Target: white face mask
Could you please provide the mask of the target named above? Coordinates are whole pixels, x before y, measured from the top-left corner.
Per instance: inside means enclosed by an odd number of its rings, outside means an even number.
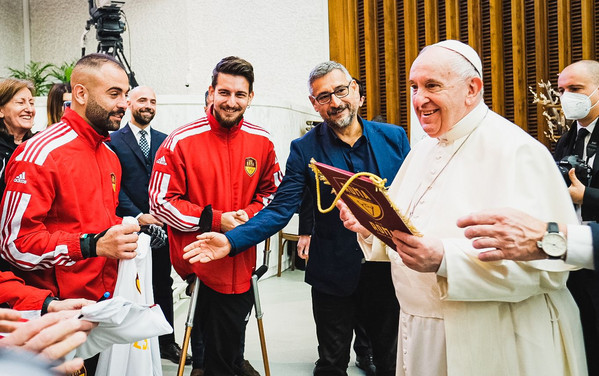
[[[589,96],[579,93],[565,92],[561,95],[560,100],[562,108],[564,114],[567,119],[575,120],[582,119],[588,115],[590,111],[599,101],[592,105],[590,97],[598,90],[596,88]]]

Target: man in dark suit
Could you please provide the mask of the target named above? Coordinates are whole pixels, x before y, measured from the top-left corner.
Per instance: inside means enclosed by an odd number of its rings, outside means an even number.
[[[331,187],[316,181],[309,164],[311,159],[353,172],[369,171],[392,181],[409,150],[409,144],[405,133],[401,127],[364,120],[357,115],[360,99],[358,86],[343,65],[330,61],[319,64],[309,75],[310,101],[324,121],[300,139],[292,141],[284,178],[271,203],[246,223],[223,234],[205,233],[199,236],[199,240],[185,247],[184,257],[192,262],[207,262],[231,255],[235,255],[275,233],[286,225],[301,203],[303,191],[307,190],[316,203],[316,184],[320,185],[320,198],[323,207],[328,207],[334,199]],[[389,263],[365,262],[355,234],[343,227],[337,208],[326,214],[314,209],[314,224],[310,244],[310,259],[306,269],[305,279],[312,287],[312,305],[317,334],[319,357],[313,375],[345,375],[350,357],[350,348],[355,317],[368,316],[364,327],[372,342],[373,356],[377,375],[395,375],[399,306],[394,293]]]
[[[151,224],[163,226],[161,222],[149,213],[149,205],[148,186],[155,155],[157,150],[167,135],[152,128],[150,124],[155,115],[156,107],[156,97],[154,91],[148,86],[139,86],[129,91],[128,106],[131,112],[131,119],[128,124],[111,134],[110,146],[118,156],[122,169],[122,181],[117,210],[117,215],[121,217],[128,216],[136,217],[140,225],[147,225]],[[153,287],[155,302],[160,305],[169,323],[173,326],[173,306],[171,268],[168,243],[162,247],[152,250],[152,259]],[[181,349],[175,341],[174,334],[170,334],[159,337],[161,357],[179,363]],[[190,364],[190,357],[185,364]]]
[[[575,120],[570,129],[559,141],[553,157],[558,160],[570,155],[576,155],[586,162],[592,169],[590,181],[582,182],[576,177],[573,170],[569,171],[572,183],[569,188],[572,200],[575,204],[583,222],[596,222],[599,218],[599,160],[596,156],[599,143],[599,129],[596,125],[599,113],[599,61],[583,60],[567,66],[560,74],[558,78],[558,90],[561,94],[560,100],[564,114],[567,119]],[[599,279],[596,274],[589,270],[580,270],[571,273],[568,282],[568,286],[579,307],[580,311],[588,363],[590,374],[599,374],[599,359],[596,355],[599,351]]]

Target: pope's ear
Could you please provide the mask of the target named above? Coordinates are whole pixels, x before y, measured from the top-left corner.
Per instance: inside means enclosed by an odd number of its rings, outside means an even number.
[[[474,100],[478,99],[480,93],[483,88],[483,83],[481,78],[479,77],[474,77],[469,80],[468,87],[468,94],[467,99],[469,103],[471,99]]]

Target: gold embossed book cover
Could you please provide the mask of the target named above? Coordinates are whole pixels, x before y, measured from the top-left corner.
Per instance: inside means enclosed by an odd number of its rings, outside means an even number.
[[[317,162],[313,160],[310,165],[318,178],[331,186],[338,196],[340,195],[344,202],[350,209],[358,221],[378,238],[395,250],[391,232],[397,230],[419,236],[421,235],[405,216],[398,210],[388,197],[387,189],[384,185],[386,181],[371,173],[359,173],[355,174],[329,165]],[[319,201],[318,206],[322,212]]]

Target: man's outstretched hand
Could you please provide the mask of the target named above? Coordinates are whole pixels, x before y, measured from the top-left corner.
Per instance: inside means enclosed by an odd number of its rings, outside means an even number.
[[[197,241],[191,243],[184,248],[183,258],[187,260],[192,264],[198,262],[204,263],[223,258],[229,254],[231,250],[231,246],[228,240],[224,234],[213,232],[208,232],[197,236]]]

